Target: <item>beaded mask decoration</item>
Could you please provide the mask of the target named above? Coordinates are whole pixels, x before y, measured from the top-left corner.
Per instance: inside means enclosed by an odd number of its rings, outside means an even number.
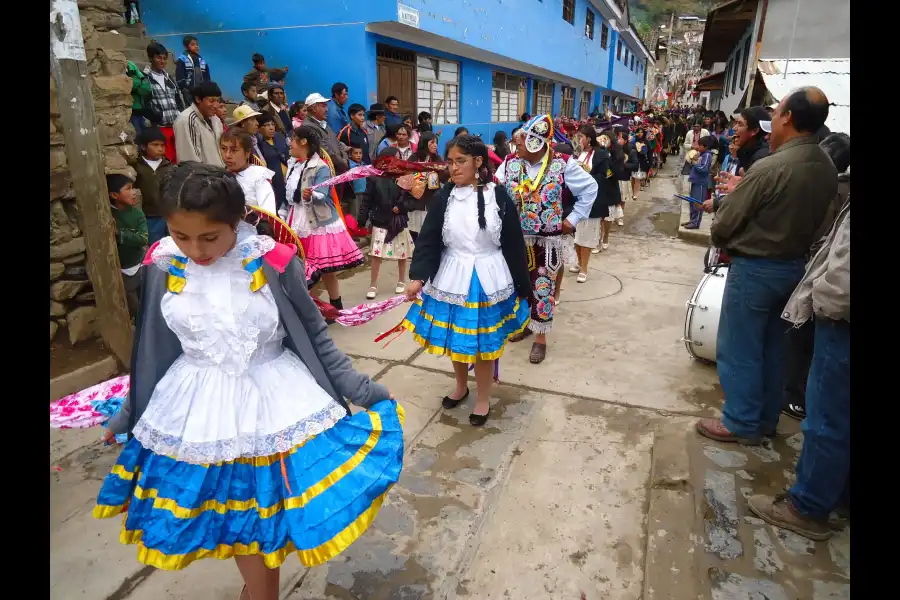
[[[554,127],[552,118],[548,115],[539,115],[534,117],[523,126],[523,131],[525,134],[525,148],[530,152],[538,152],[554,137]]]

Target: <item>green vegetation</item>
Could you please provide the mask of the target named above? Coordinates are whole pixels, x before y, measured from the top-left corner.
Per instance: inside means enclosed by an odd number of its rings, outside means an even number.
[[[677,16],[693,16],[704,17],[710,9],[723,1],[705,0],[631,0],[629,4],[632,21],[640,33],[643,27],[648,30],[664,24],[668,25],[672,12]]]

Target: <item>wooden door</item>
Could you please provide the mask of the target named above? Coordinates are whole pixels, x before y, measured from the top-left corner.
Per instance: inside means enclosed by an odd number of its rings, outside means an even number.
[[[412,114],[415,120],[416,107],[415,53],[378,44],[377,50],[377,74],[378,102],[382,104],[387,96],[396,96],[399,100],[400,104],[399,113],[404,114]]]

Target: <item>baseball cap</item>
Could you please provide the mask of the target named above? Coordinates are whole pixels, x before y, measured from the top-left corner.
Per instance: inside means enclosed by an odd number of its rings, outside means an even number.
[[[323,103],[327,103],[328,99],[318,93],[313,93],[308,95],[305,101],[306,106],[311,106],[315,104]]]

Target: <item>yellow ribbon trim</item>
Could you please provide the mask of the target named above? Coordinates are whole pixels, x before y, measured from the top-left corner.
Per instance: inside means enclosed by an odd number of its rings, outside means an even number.
[[[266,279],[261,263],[260,267],[255,271],[251,273],[251,281],[250,288],[252,292],[256,292],[267,284],[267,277]],[[241,266],[245,267],[256,259],[244,259]]]
[[[517,194],[521,195],[525,193],[533,193],[537,188],[544,176],[549,163],[549,159],[552,153],[549,141],[548,144],[548,148],[542,160],[541,168],[536,178],[532,183],[528,177],[527,169],[522,170],[523,180],[513,189]]]
[[[530,319],[529,317],[520,329],[509,334],[501,347],[498,351],[487,353],[481,353],[471,355],[452,352],[448,348],[433,345],[423,337],[415,332],[415,328],[413,324],[406,319],[404,319],[401,325],[411,333],[416,341],[421,345],[426,353],[439,356],[449,356],[453,362],[472,364],[478,360],[487,361],[499,359],[503,354],[506,344],[510,338],[522,332],[529,325]]]
[[[273,569],[281,566],[289,554],[296,552],[302,564],[307,567],[320,565],[341,553],[360,537],[371,524],[384,501],[387,491],[373,501],[369,508],[357,517],[352,523],[330,540],[312,549],[299,551],[291,541],[285,547],[270,553],[262,554],[258,543],[249,544],[221,545],[212,550],[202,549],[181,555],[166,555],[158,550],[147,548],[142,542],[143,530],[127,530],[124,525],[119,540],[124,544],[138,544],[138,560],[142,563],[164,570],[180,570],[197,560],[205,558],[228,559],[239,556],[262,555],[267,568]]]
[[[420,310],[420,315],[435,326],[445,329],[450,329],[455,332],[470,335],[475,335],[485,333],[492,333],[498,330],[509,321],[515,317],[520,305],[520,299],[517,298],[512,313],[506,316],[494,326],[474,329],[470,328],[464,328],[445,322],[436,320],[433,316]],[[421,300],[416,300],[414,304],[421,306],[422,304]]]
[[[353,456],[320,481],[309,488],[302,495],[289,498],[266,507],[261,507],[255,498],[246,501],[228,500],[224,503],[211,499],[194,508],[180,507],[175,500],[168,498],[160,498],[155,488],[143,488],[139,485],[135,486],[133,496],[142,500],[153,499],[153,508],[157,510],[167,510],[178,518],[193,519],[208,511],[214,511],[221,514],[231,511],[241,512],[255,509],[261,518],[269,518],[282,511],[303,507],[316,497],[338,482],[361,463],[376,445],[383,430],[381,418],[378,413],[367,411],[372,423],[372,431],[367,440]],[[95,505],[93,512],[94,518],[108,518],[121,513],[124,509],[125,504],[116,506],[108,505]],[[111,471],[124,479],[131,480],[135,475],[117,465]],[[266,457],[257,457],[266,459],[268,466],[279,460],[279,454]],[[398,417],[402,425],[405,413],[398,403]],[[302,444],[291,449],[287,454],[293,454]]]

